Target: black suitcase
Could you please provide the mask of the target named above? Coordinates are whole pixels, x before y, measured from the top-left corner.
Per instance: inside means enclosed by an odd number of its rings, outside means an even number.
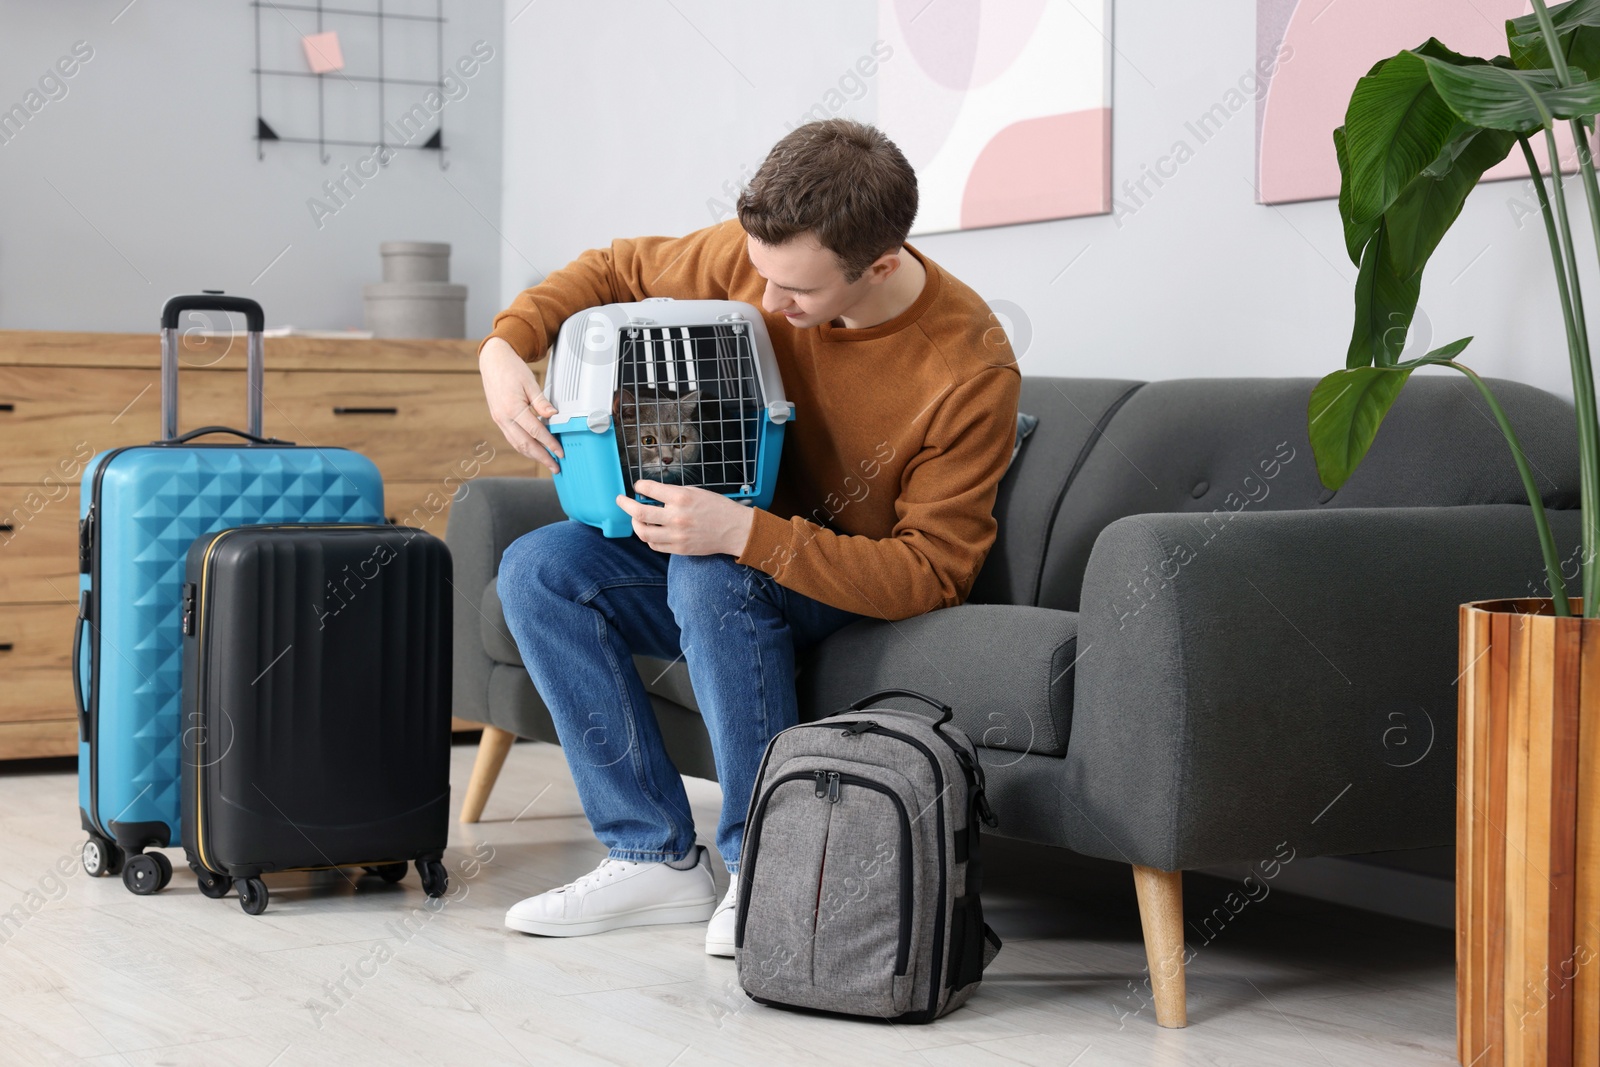
[[[188,552],[183,597],[182,829],[185,853],[205,895],[220,898],[237,884],[242,910],[260,915],[269,901],[262,874],[278,871],[358,867],[396,882],[413,859],[427,894],[442,896],[448,882],[442,859],[448,832],[450,717],[451,558],[443,540],[402,525],[295,525],[240,526],[197,538]]]

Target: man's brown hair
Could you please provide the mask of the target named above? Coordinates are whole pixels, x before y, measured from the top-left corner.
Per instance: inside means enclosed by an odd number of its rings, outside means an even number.
[[[778,141],[738,199],[737,212],[744,231],[764,244],[778,245],[808,232],[836,256],[847,281],[855,281],[879,256],[902,246],[916,216],[918,199],[916,174],[897,146],[873,126],[837,117],[802,125]]]

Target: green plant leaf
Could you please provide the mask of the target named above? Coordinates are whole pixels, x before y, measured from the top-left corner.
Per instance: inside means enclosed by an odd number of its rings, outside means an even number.
[[[1570,65],[1585,70],[1600,70],[1600,0],[1573,0],[1550,9],[1550,16],[1555,27],[1559,50]],[[1520,69],[1545,69],[1553,66],[1539,26],[1537,14],[1531,14],[1507,21],[1506,28],[1511,61]]]
[[[1341,175],[1341,180],[1338,203],[1344,229],[1344,235],[1348,254],[1353,264],[1359,266],[1363,249],[1380,225],[1378,217],[1359,223],[1353,218],[1350,205],[1351,172],[1347,155],[1344,126],[1332,131],[1336,156]]]
[[[1390,240],[1386,220],[1381,222],[1363,254],[1355,288],[1355,318],[1346,364],[1348,368],[1393,366],[1403,349],[1420,294],[1421,272],[1402,277],[1394,268],[1388,245]]]
[[[1396,369],[1413,369],[1419,366],[1449,362],[1469,345],[1473,339],[1471,335],[1430,351],[1423,356],[1396,364]]]
[[[1439,159],[1419,173],[1384,214],[1391,267],[1398,278],[1409,278],[1420,273],[1461,210],[1465,201],[1486,170],[1503,161],[1516,143],[1516,136],[1508,132],[1469,126],[1440,152]]]
[[[1459,66],[1472,66],[1492,64],[1496,60],[1487,60],[1480,57],[1468,56],[1454,51],[1434,37],[1430,37],[1426,42],[1411,50],[1415,54]]]
[[[1442,101],[1460,118],[1479,126],[1525,135],[1543,129],[1545,121],[1534,94],[1554,118],[1574,118],[1600,113],[1600,80],[1590,81],[1582,70],[1571,70],[1575,85],[1562,88],[1552,70],[1514,71],[1491,65],[1463,67],[1428,57],[1419,57]]]
[[[1359,225],[1379,217],[1419,172],[1435,160],[1456,129],[1458,118],[1436,89],[1428,67],[1429,60],[1416,52],[1404,51],[1383,62],[1358,81],[1352,93],[1344,125],[1350,192],[1342,209],[1348,219]],[[1454,66],[1444,58],[1431,59],[1443,67]]]
[[[1481,128],[1465,122],[1459,122],[1437,158],[1421,171],[1419,175],[1431,178],[1440,178],[1449,173],[1460,156],[1471,142],[1473,133]]]
[[[1411,374],[1411,368],[1358,367],[1336,371],[1326,376],[1313,388],[1308,405],[1308,433],[1319,477],[1325,487],[1337,490],[1343,486],[1368,452],[1382,422]]]

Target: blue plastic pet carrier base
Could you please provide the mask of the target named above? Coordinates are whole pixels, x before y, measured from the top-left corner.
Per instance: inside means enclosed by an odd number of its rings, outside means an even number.
[[[641,302],[604,305],[572,316],[564,323],[551,354],[545,392],[558,411],[548,423],[565,452],[554,480],[560,504],[569,517],[598,528],[607,537],[630,536],[633,521],[615,501],[621,495],[651,503],[633,484],[646,479],[705,488],[757,507],[768,507],[773,499],[785,427],[794,417],[794,406],[787,401],[764,321],[754,307],[741,301],[649,299]]]
[[[195,538],[228,527],[269,523],[383,523],[383,486],[374,462],[345,449],[301,447],[260,437],[261,311],[253,302],[211,295],[173,298],[164,311],[162,337],[163,441],[99,452],[85,470],[80,496],[80,606],[73,662],[80,723],[79,813],[90,838],[84,849],[85,866],[94,874],[116,874],[125,856],[180,841],[182,597],[186,553]],[[216,426],[176,435],[177,318],[192,309],[245,311],[249,327],[249,434]],[[241,444],[194,443],[191,439],[221,432],[246,439]],[[166,882],[155,885],[128,883],[135,892],[150,892]]]

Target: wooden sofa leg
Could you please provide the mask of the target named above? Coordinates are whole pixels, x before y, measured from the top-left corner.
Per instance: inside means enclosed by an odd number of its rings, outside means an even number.
[[[461,811],[460,823],[478,823],[507,755],[516,739],[516,734],[486,724],[483,729],[473,769]]]
[[[1180,1028],[1186,1026],[1186,1001],[1181,871],[1166,871],[1134,864],[1133,872],[1149,969],[1157,1023],[1163,1027]]]

